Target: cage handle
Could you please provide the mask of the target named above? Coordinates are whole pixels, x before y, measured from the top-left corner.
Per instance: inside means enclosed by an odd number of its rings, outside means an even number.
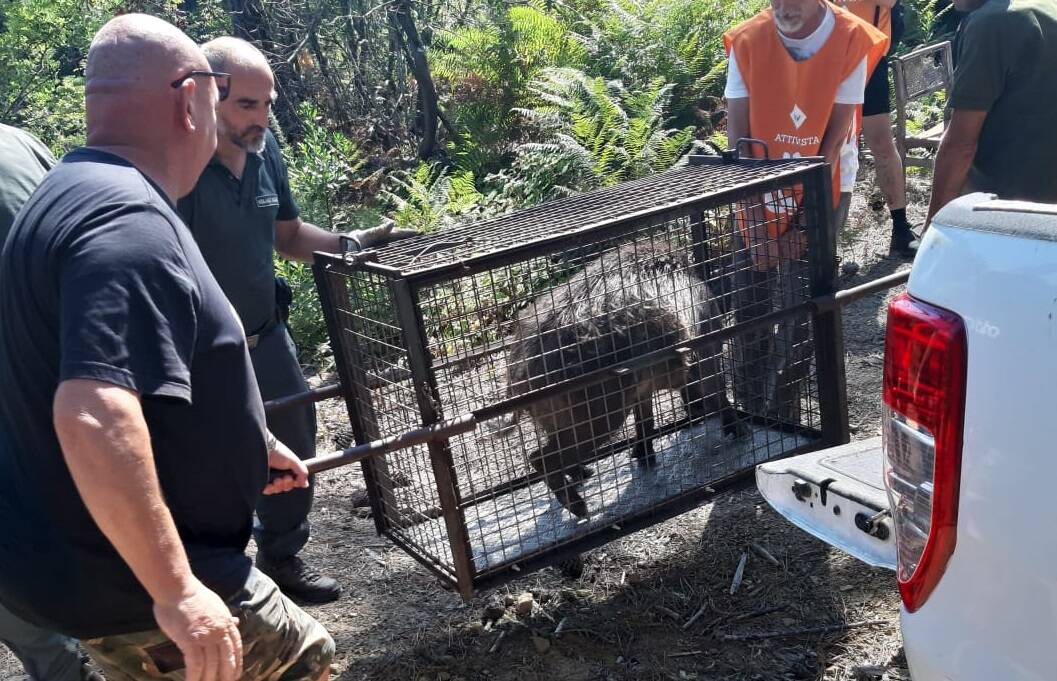
[[[735,148],[727,153],[731,155],[731,160],[736,161],[740,159],[743,146],[751,152],[752,147],[758,145],[762,147],[764,152],[764,160],[770,160],[769,147],[765,141],[755,138],[739,138],[736,143]],[[723,159],[727,159],[726,153]]]
[[[360,462],[375,456],[379,456],[417,445],[440,440],[475,430],[479,424],[474,414],[466,414],[459,417],[437,423],[430,426],[410,430],[400,434],[373,441],[328,454],[319,456],[305,462],[310,475],[324,471]],[[269,470],[270,481],[289,472]]]

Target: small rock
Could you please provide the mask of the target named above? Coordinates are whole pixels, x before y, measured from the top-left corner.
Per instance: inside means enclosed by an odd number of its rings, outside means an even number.
[[[505,607],[498,603],[492,603],[486,606],[482,614],[482,621],[485,622],[499,620],[505,613]]]
[[[516,607],[516,612],[519,617],[528,617],[532,612],[534,605],[534,599],[531,593],[527,592],[523,592],[517,599],[515,609]]]
[[[534,635],[532,638],[533,645],[537,653],[541,655],[546,653],[549,649],[551,645],[549,639]]]
[[[509,593],[504,596],[504,605],[507,607],[511,607],[515,605],[516,599],[514,595]]]
[[[852,261],[848,261],[841,264],[841,273],[845,276],[853,276],[859,272],[861,268],[860,264],[856,262]]]

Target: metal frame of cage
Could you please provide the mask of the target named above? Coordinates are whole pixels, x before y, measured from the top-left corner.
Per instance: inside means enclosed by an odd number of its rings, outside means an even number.
[[[848,434],[843,357],[829,167],[816,158],[779,161],[740,160],[731,155],[720,157],[691,157],[691,167],[727,166],[746,169],[750,181],[737,186],[714,188],[667,203],[484,253],[467,255],[436,266],[396,268],[377,261],[374,253],[316,254],[314,273],[357,446],[320,464],[320,469],[361,461],[377,530],[468,598],[477,589],[497,585],[522,573],[542,568],[679,514],[741,482],[752,468],[739,470],[622,517],[619,521],[555,541],[542,549],[492,565],[476,566],[468,535],[466,510],[501,494],[534,484],[531,474],[467,497],[460,487],[450,442],[454,437],[474,431],[482,423],[552,397],[604,381],[616,371],[629,371],[655,365],[711,343],[728,341],[753,330],[764,329],[794,315],[810,315],[819,421],[818,429],[803,429],[811,438],[806,444],[780,453],[782,457],[847,442]],[[440,363],[430,352],[419,295],[425,288],[449,278],[466,276],[623,237],[651,224],[659,224],[793,186],[803,186],[803,210],[806,217],[808,298],[789,307],[735,323],[627,361],[492,403],[465,413],[446,414],[437,376]],[[393,302],[396,325],[407,361],[404,379],[411,378],[418,415],[416,427],[384,436],[364,411],[373,405],[366,361],[351,332],[340,301],[349,299],[348,278],[367,274],[384,281]],[[395,496],[384,470],[386,454],[425,444],[439,504],[413,522],[443,521],[450,549],[450,563],[414,542],[394,520]],[[458,240],[436,236],[420,253],[457,247]],[[628,441],[606,446],[610,456],[632,445]],[[764,417],[739,411],[739,416],[755,423]],[[637,185],[666,181],[662,174]],[[672,433],[687,424],[678,422],[666,426]],[[503,349],[484,347],[477,357]],[[691,229],[704,229],[703,221],[691,222]],[[704,243],[708,235],[695,235],[694,243]]]

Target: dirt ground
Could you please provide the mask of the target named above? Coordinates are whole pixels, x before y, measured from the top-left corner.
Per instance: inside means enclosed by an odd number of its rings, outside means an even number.
[[[313,535],[304,555],[314,565],[340,579],[346,591],[336,604],[309,609],[333,635],[338,646],[332,676],[340,680],[448,681],[581,680],[796,680],[907,679],[898,627],[898,598],[892,573],[868,567],[806,535],[773,512],[753,488],[729,494],[685,514],[587,553],[582,577],[570,580],[551,568],[465,603],[394,545],[374,534],[373,522],[349,503],[348,494],[363,484],[357,466],[320,475],[313,517]],[[861,300],[845,310],[844,324],[849,411],[855,439],[879,434],[884,305],[890,293]],[[870,210],[877,193],[867,166],[855,197],[849,227],[840,249],[843,259],[859,267],[846,267],[845,287],[865,282],[909,266],[904,261],[887,258],[887,213]],[[346,419],[342,405],[333,402],[320,405],[320,451],[332,451],[330,436]],[[911,220],[921,222],[928,189],[923,180],[911,177]],[[0,680],[22,673],[18,662],[0,647]],[[747,557],[740,588],[731,595],[732,580],[743,555]],[[531,592],[534,604],[519,617],[517,599]],[[753,545],[763,548],[777,564],[770,562]]]

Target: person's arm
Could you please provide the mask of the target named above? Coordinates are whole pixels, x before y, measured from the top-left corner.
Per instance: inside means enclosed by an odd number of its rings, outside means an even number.
[[[988,112],[959,109],[954,109],[950,123],[943,137],[936,156],[932,192],[924,229],[927,229],[936,213],[949,202],[960,196],[976,153],[981,131]]]
[[[70,474],[91,516],[152,598],[157,625],[183,652],[187,681],[234,680],[242,675],[242,650],[238,622],[220,597],[202,584],[194,575],[161,490],[154,464],[150,438],[137,392],[108,383],[84,379],[70,379],[60,384],[53,402],[53,422]]]
[[[280,255],[289,260],[308,262],[312,261],[314,252],[319,251],[331,253],[341,253],[340,234],[322,229],[310,223],[303,221],[299,216],[290,220],[275,220],[275,246]]]
[[[839,160],[841,149],[847,139],[854,120],[857,104],[834,104],[832,113],[821,143],[819,153],[827,162],[834,166]]]
[[[398,239],[413,236],[420,233],[414,230],[398,228],[388,219],[378,226],[346,233],[330,232],[302,220],[299,216],[289,220],[275,220],[275,249],[286,259],[307,262],[312,261],[314,252],[319,251],[334,253],[342,252],[341,236],[354,236],[354,244],[364,249]]]
[[[735,149],[739,139],[750,137],[749,114],[749,97],[727,99],[727,126],[728,148]]]

